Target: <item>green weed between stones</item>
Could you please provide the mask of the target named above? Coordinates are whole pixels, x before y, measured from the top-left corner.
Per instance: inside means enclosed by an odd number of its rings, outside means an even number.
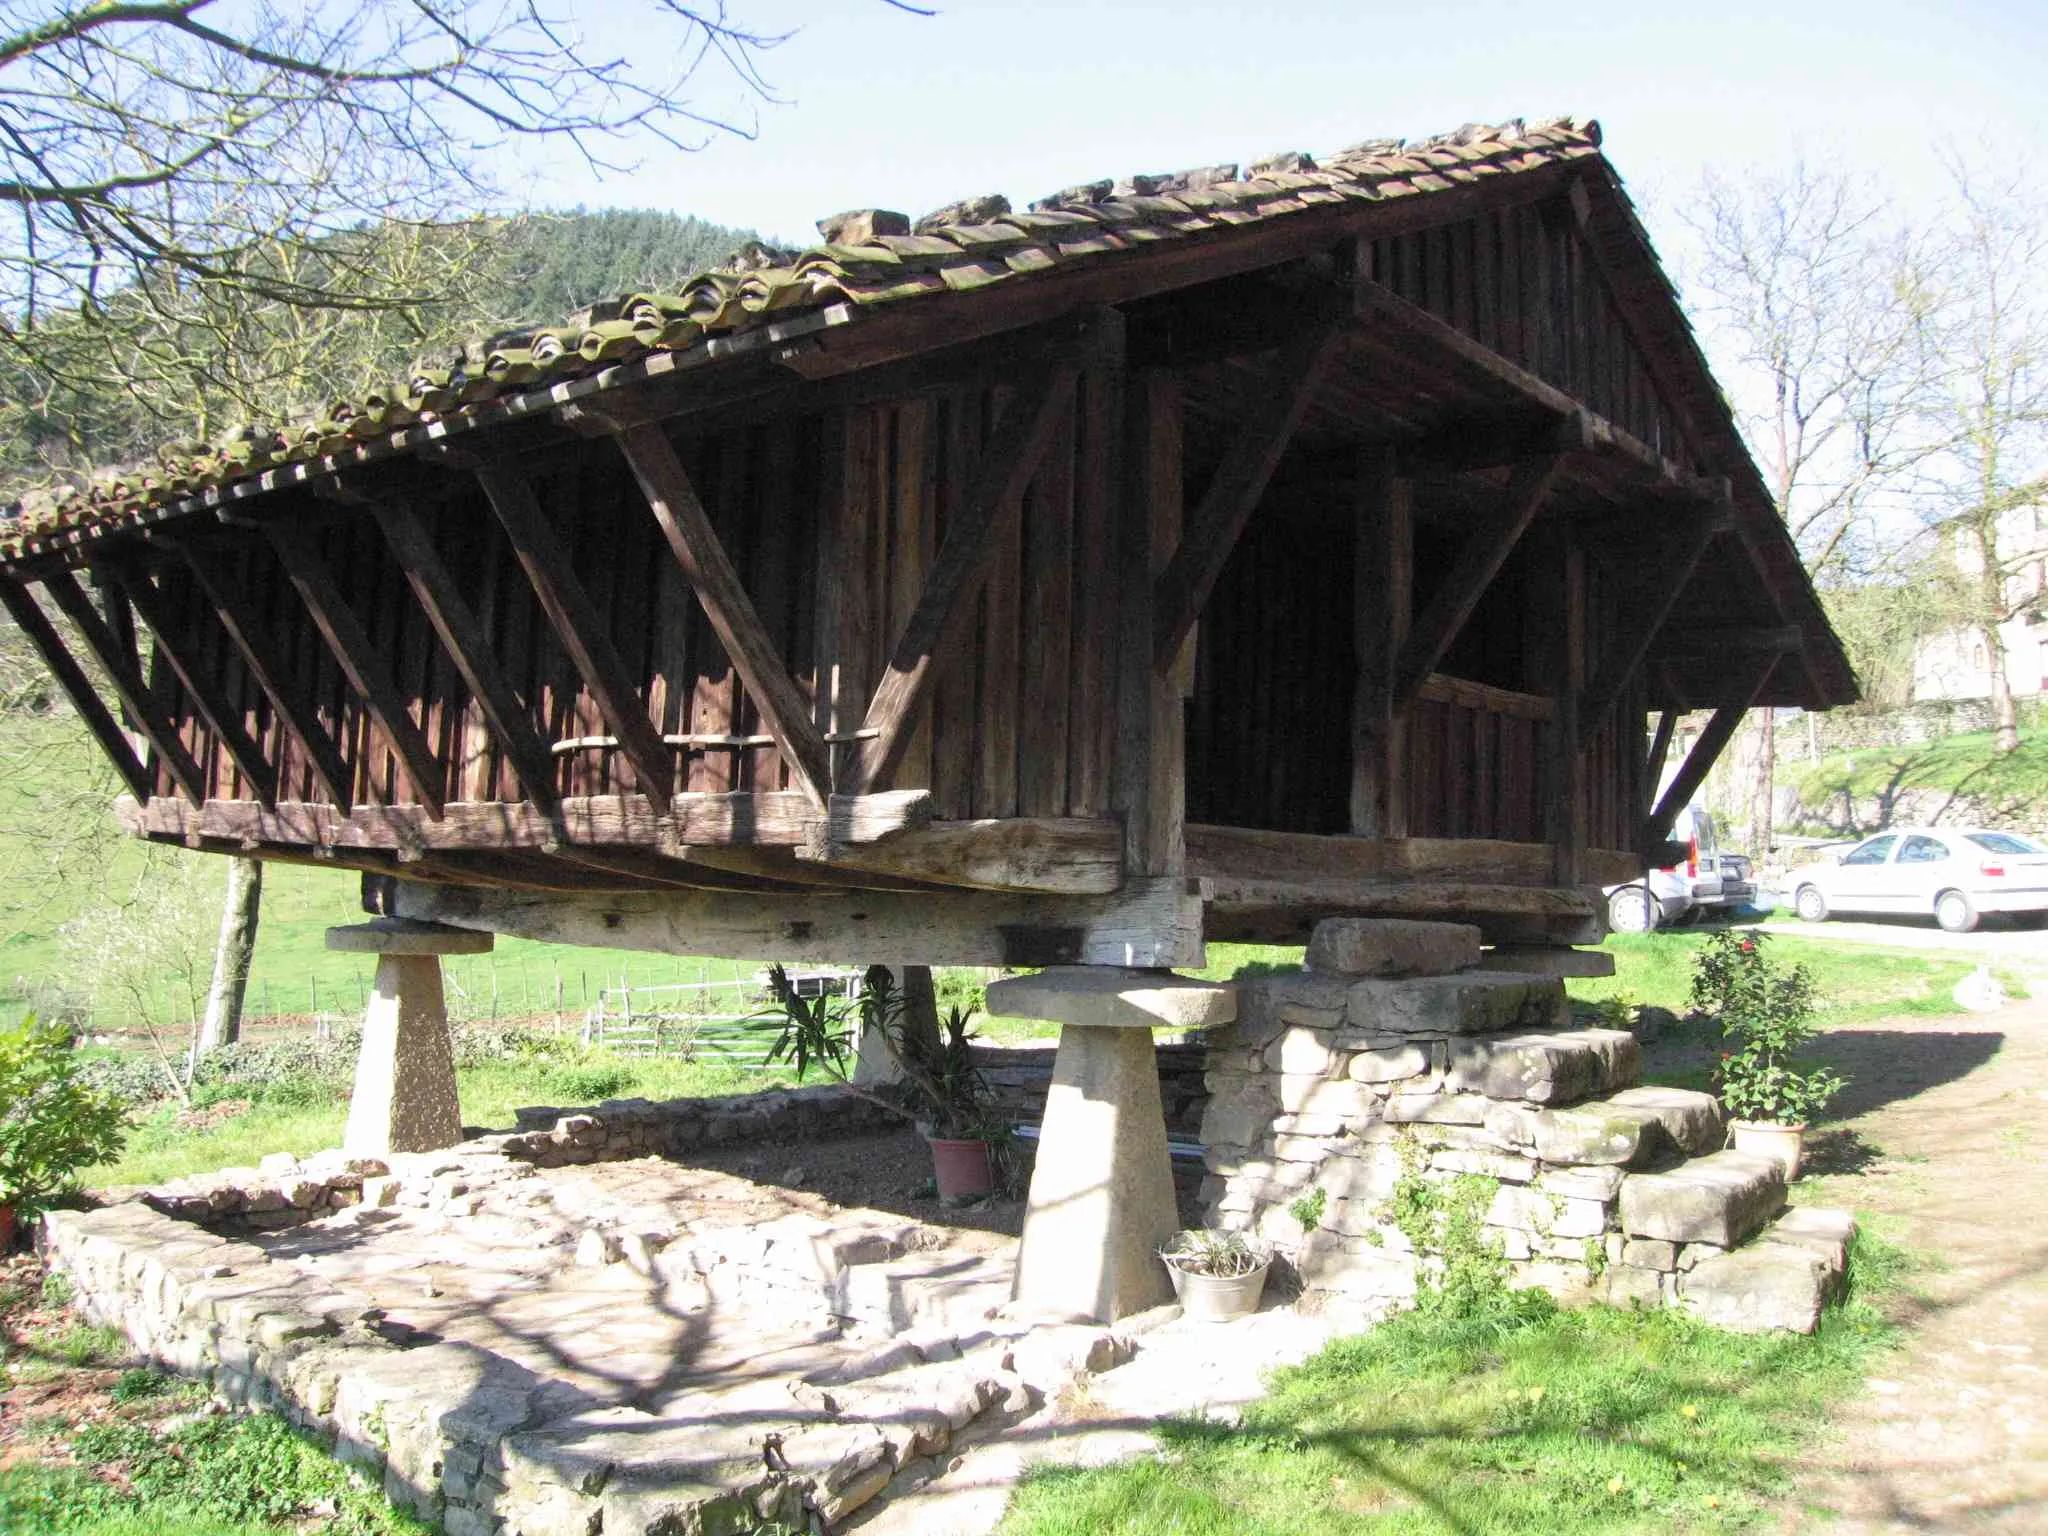
[[[1723,1531],[1758,1525],[1832,1401],[1857,1386],[1892,1335],[1872,1299],[1898,1281],[1899,1252],[1864,1236],[1851,1251],[1849,1299],[1828,1313],[1815,1336],[1727,1334],[1677,1312],[1539,1308],[1456,1315],[1442,1307],[1406,1313],[1274,1376],[1270,1397],[1248,1408],[1240,1425],[1180,1420],[1161,1427],[1159,1454],[1096,1470],[1043,1470],[1021,1487],[1002,1528],[1005,1536],[1126,1536],[1171,1531],[1183,1536],[1441,1536]]]
[[[1447,1181],[1429,1179],[1424,1172],[1425,1152],[1412,1135],[1404,1135],[1398,1147],[1403,1170],[1389,1202],[1388,1217],[1417,1254],[1434,1260],[1434,1273],[1418,1276],[1416,1310],[1434,1315],[1469,1317],[1548,1306],[1548,1298],[1541,1292],[1514,1293],[1507,1288],[1512,1271],[1499,1239],[1486,1231],[1485,1218],[1500,1187],[1497,1180],[1478,1174],[1460,1174]]]
[[[1289,1214],[1299,1225],[1305,1233],[1314,1231],[1319,1225],[1327,1207],[1327,1193],[1319,1186],[1291,1202],[1287,1208]]]

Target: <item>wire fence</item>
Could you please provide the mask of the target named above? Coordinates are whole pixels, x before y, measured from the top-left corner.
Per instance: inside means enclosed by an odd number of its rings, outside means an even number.
[[[775,1036],[764,1024],[763,1008],[771,999],[764,972],[747,979],[639,986],[626,981],[602,987],[583,1021],[584,1045],[622,1055],[672,1057],[754,1071],[771,1069],[767,1057]],[[789,980],[799,996],[859,997],[863,974],[857,970],[823,969],[789,972]]]

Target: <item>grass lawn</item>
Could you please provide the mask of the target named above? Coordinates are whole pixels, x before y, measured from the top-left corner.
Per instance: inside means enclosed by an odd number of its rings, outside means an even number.
[[[1994,733],[1970,733],[1911,745],[1865,748],[1826,755],[1814,764],[1786,764],[1786,772],[1803,805],[1816,814],[1846,792],[1854,801],[1876,808],[1902,790],[1948,791],[2004,809],[2025,819],[2030,810],[2037,821],[2048,796],[2048,725],[2022,729],[2020,749],[2011,753],[1997,752]]]
[[[1241,1424],[1174,1421],[1160,1431],[1161,1454],[1100,1469],[1044,1469],[1021,1487],[1001,1528],[1005,1536],[1152,1536],[1335,1536],[1357,1532],[1476,1536],[1590,1536],[1594,1533],[1719,1531],[1756,1524],[1833,1402],[1861,1382],[1893,1332],[1872,1302],[1897,1280],[1900,1256],[1876,1241],[1858,1240],[1847,1303],[1829,1314],[1814,1337],[1730,1334],[1671,1312],[1634,1313],[1604,1307],[1546,1313],[1530,1320],[1407,1313],[1363,1335],[1337,1341],[1304,1365],[1275,1372],[1272,1395],[1246,1409]]]

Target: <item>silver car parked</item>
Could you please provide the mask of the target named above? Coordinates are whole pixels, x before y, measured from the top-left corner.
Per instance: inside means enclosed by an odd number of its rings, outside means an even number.
[[[1903,828],[1866,839],[1833,861],[1797,870],[1792,880],[1794,906],[1801,919],[1817,923],[1836,913],[1932,914],[1944,930],[1963,933],[1974,929],[1983,913],[2009,913],[2023,926],[2040,926],[2048,916],[2048,847],[2022,834],[1983,828]]]

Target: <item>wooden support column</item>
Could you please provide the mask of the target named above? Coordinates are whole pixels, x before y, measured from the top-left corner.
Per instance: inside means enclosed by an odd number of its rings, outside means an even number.
[[[403,696],[392,681],[386,661],[343,596],[324,560],[302,532],[275,521],[263,525],[265,534],[309,614],[314,627],[392,752],[412,793],[436,820],[443,814],[445,799],[442,771]]]
[[[424,523],[409,506],[377,497],[368,503],[400,568],[446,652],[466,684],[527,798],[549,813],[559,804],[554,762],[533,723],[531,711],[519,697],[495,655],[484,628],[440,556]]]
[[[477,477],[550,624],[632,766],[642,791],[666,813],[674,785],[674,763],[610,635],[607,619],[576,575],[567,548],[547,519],[529,481],[515,469],[497,464],[477,466]]]
[[[126,710],[182,793],[197,806],[207,799],[205,775],[184,744],[176,724],[144,678],[133,650],[125,650],[69,570],[58,570],[44,577],[44,587],[72,623],[106,674]]]
[[[1080,361],[1067,358],[1033,375],[1018,388],[980,464],[968,500],[959,517],[950,521],[925,589],[896,643],[866,712],[863,733],[844,791],[859,794],[892,775],[910,741],[915,717],[933,678],[936,657],[955,632],[987,575],[992,557],[1018,516],[1024,489],[1039,465],[1059,420],[1072,409]]]
[[[11,573],[0,569],[0,604],[37,652],[137,802],[147,802],[153,793],[153,779],[118,720],[104,703],[46,615],[24,587]]]
[[[1355,682],[1352,729],[1352,781],[1349,824],[1352,835],[1377,838],[1401,838],[1407,836],[1406,742],[1404,713],[1396,707],[1394,667],[1406,643],[1412,618],[1413,580],[1412,510],[1409,481],[1399,477],[1393,450],[1384,447],[1364,450],[1358,465],[1354,578]]]
[[[1689,804],[1780,660],[1775,655],[1751,662],[1740,692],[1718,707],[1664,794],[1658,800],[1644,832],[1643,847],[1650,848],[1666,839],[1679,811]]]
[[[1558,886],[1576,886],[1583,880],[1587,830],[1585,751],[1580,726],[1587,667],[1587,589],[1584,552],[1569,527],[1559,529],[1553,558],[1543,563],[1557,578],[1561,655],[1555,690],[1555,716],[1548,733],[1546,837],[1552,848],[1552,880]]]
[[[259,745],[246,733],[242,713],[227,697],[220,679],[208,673],[193,637],[145,572],[132,566],[112,571],[111,576],[121,595],[141,617],[154,636],[157,652],[169,665],[204,722],[264,806],[275,807],[278,796],[278,774]]]
[[[617,439],[668,545],[790,769],[797,788],[822,809],[831,790],[828,750],[804,699],[744,587],[665,432],[656,425],[638,425],[622,431]]]
[[[269,700],[282,726],[297,741],[315,778],[335,804],[345,812],[353,806],[352,773],[308,692],[284,670],[236,574],[213,553],[189,542],[177,546],[197,584],[250,673]]]
[[[1164,668],[1156,665],[1156,639],[1160,631],[1155,604],[1180,537],[1183,512],[1183,417],[1178,381],[1165,371],[1146,371],[1127,376],[1117,567],[1122,573],[1117,666],[1117,729],[1113,804],[1124,820],[1124,863],[1132,876],[1179,874],[1185,867],[1185,754],[1183,694],[1191,676],[1194,640],[1186,631]]]

